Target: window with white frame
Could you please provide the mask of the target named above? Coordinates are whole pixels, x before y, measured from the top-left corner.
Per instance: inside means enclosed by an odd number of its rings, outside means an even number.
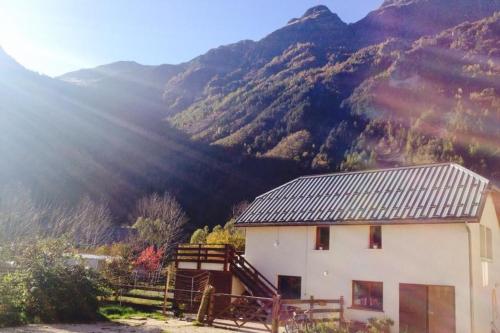
[[[489,284],[489,262],[487,261],[483,261],[481,262],[482,270],[482,283],[483,287],[487,287]]]
[[[492,230],[486,226],[480,225],[480,254],[481,258],[489,260],[493,260],[493,255],[492,234]]]

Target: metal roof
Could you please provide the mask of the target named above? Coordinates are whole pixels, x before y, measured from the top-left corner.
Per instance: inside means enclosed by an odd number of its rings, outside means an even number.
[[[453,163],[446,163],[364,171],[300,177],[257,197],[254,201],[237,220],[238,225],[273,224],[360,223],[364,221],[387,223],[398,221],[403,222],[451,222],[465,219],[476,220],[480,215],[485,194],[489,181],[485,178],[465,168]]]

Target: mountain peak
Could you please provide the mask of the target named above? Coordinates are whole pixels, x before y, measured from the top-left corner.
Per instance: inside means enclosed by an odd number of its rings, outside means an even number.
[[[324,5],[320,5],[309,8],[300,18],[295,18],[291,19],[288,23],[289,24],[308,21],[312,19],[314,20],[327,21],[333,21],[341,24],[345,24],[338,16],[338,15],[330,11],[328,7]]]
[[[327,6],[323,5],[317,5],[319,6],[315,6],[307,10],[302,17],[303,18],[313,16],[327,15],[331,15],[333,14]]]

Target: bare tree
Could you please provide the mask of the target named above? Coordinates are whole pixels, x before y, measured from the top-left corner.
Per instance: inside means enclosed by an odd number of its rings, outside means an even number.
[[[233,219],[237,219],[248,207],[250,205],[248,201],[244,200],[246,201],[242,201],[232,206],[232,217]]]
[[[84,197],[73,211],[69,219],[70,233],[77,244],[92,247],[110,241],[112,236],[112,218],[110,210],[107,204],[94,202],[88,197]]]
[[[110,240],[112,228],[112,219],[110,211],[106,204],[96,203],[86,196],[77,206],[73,206],[51,202],[38,202],[34,200],[30,191],[20,186],[4,188],[0,193],[0,242],[13,242],[19,239],[34,237],[51,237],[70,236],[78,245],[95,246]]]
[[[135,217],[137,222],[134,225],[138,232],[139,239],[146,244],[153,245],[164,249],[166,254],[169,254],[177,244],[181,241],[183,234],[183,228],[188,220],[187,216],[178,202],[172,195],[167,192],[161,197],[156,193],[141,199],[137,202]]]
[[[30,236],[39,231],[39,223],[41,216],[40,212],[33,201],[30,192],[19,186],[4,188],[0,194],[0,239],[3,242],[12,242],[20,238]]]

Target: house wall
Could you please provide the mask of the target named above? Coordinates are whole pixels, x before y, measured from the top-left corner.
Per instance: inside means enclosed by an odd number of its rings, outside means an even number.
[[[330,226],[330,249],[326,251],[314,251],[315,227],[298,226],[286,227],[248,227],[246,231],[246,258],[271,281],[277,284],[277,274],[302,276],[302,298],[316,297],[327,298],[337,298],[344,296],[347,308],[345,314],[347,319],[365,321],[371,317],[389,317],[396,322],[393,332],[399,332],[399,283],[455,286],[456,332],[470,332],[469,271],[468,234],[464,223],[457,224],[399,225],[386,225],[382,227],[383,249],[369,249],[369,226],[340,225]],[[352,280],[377,281],[383,282],[383,312],[350,309],[352,302]]]
[[[485,204],[480,223],[492,229],[493,247],[493,259],[487,262],[487,268],[483,267],[482,262],[486,261],[481,259],[480,252],[480,229],[479,224],[471,224],[472,247],[473,269],[473,282],[474,286],[473,291],[474,322],[475,326],[474,332],[491,332],[491,323],[494,319],[497,327],[500,327],[500,320],[494,318],[492,300],[494,292],[500,302],[500,292],[494,289],[500,289],[500,232],[499,223],[494,204],[491,195],[488,195]],[[483,273],[487,273],[488,281],[483,281]]]

